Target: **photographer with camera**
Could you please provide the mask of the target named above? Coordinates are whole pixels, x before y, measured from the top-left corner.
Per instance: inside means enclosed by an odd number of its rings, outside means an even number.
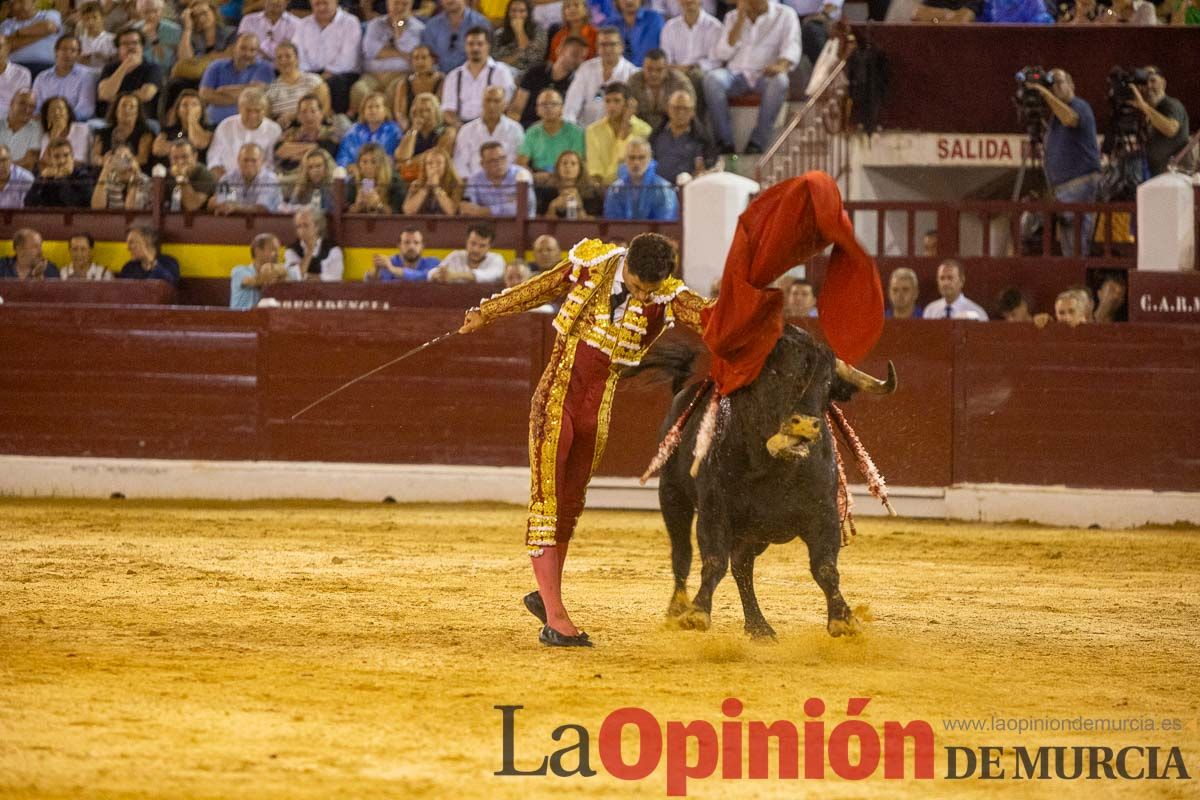
[[[1059,202],[1088,203],[1096,201],[1101,175],[1100,153],[1097,142],[1095,117],[1089,103],[1075,95],[1073,79],[1063,69],[1053,69],[1041,80],[1026,80],[1025,88],[1040,93],[1052,115],[1043,142],[1043,165],[1049,187]],[[1076,214],[1061,214],[1059,218],[1058,237],[1064,257],[1075,256],[1073,227]],[[1082,214],[1081,244],[1085,256],[1094,225],[1094,213]]]
[[[1132,99],[1128,102],[1143,114],[1149,126],[1149,134],[1145,149],[1151,178],[1165,172],[1170,159],[1185,146],[1189,138],[1189,119],[1186,109],[1180,101],[1165,94],[1166,79],[1157,67],[1147,65],[1144,69],[1146,80],[1144,85],[1145,97],[1137,85],[1132,87]]]

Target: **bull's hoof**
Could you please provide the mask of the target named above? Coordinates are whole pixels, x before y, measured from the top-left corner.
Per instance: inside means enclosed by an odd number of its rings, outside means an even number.
[[[830,619],[828,623],[828,630],[831,636],[836,637],[847,636],[852,637],[861,634],[862,630],[861,624],[857,618],[852,615],[847,619]]]
[[[673,622],[679,629],[686,630],[707,631],[711,626],[711,618],[710,614],[699,609],[695,608],[691,608],[683,613],[673,618]]]
[[[760,623],[747,623],[745,626],[745,631],[753,640],[761,642],[776,641],[777,637],[776,633],[770,625],[764,621]]]
[[[668,619],[680,617],[692,608],[690,601],[686,593],[681,591],[674,593],[668,606],[667,615]]]

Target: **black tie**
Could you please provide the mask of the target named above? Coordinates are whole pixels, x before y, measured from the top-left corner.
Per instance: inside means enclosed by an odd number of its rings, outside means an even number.
[[[952,318],[952,306],[947,303],[945,310],[944,318],[948,319]]]

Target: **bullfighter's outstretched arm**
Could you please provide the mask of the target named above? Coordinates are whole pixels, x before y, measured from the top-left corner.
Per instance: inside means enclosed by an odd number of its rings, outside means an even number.
[[[699,334],[703,335],[708,315],[707,311],[714,305],[716,301],[707,299],[683,286],[671,300],[671,310],[675,321],[690,328]]]
[[[518,285],[504,290],[482,301],[479,310],[484,324],[489,324],[498,318],[521,313],[545,304],[562,296],[570,287],[569,277],[572,267],[570,260],[563,260],[553,268],[534,276]]]

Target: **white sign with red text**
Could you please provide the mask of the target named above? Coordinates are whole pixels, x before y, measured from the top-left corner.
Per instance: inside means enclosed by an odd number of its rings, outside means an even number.
[[[1030,157],[1028,137],[1022,134],[971,134],[892,132],[881,132],[872,135],[868,144],[861,151],[861,166],[870,168],[887,167],[939,166],[946,167],[1021,167],[1022,159]]]

